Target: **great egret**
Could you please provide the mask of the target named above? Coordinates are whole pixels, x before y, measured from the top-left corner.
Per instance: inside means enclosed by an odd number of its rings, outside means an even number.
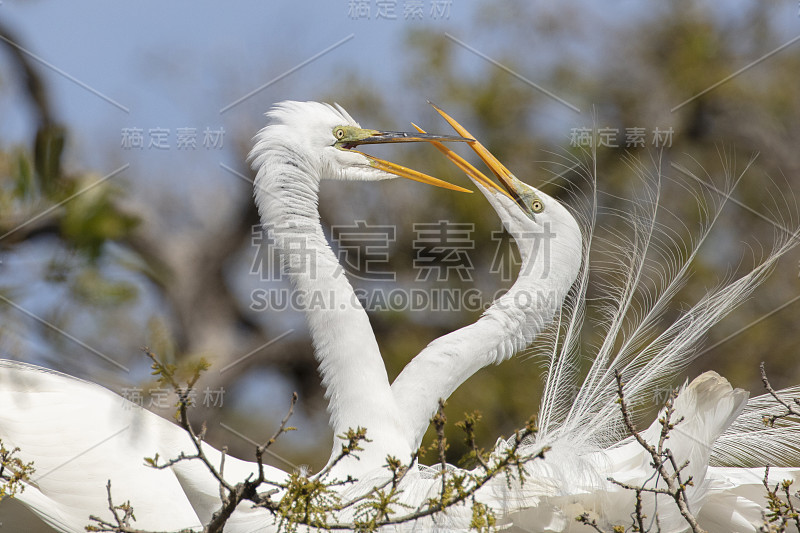
[[[506,359],[529,342],[555,315],[563,299],[558,341],[552,344],[538,436],[525,446],[531,453],[550,446],[546,459],[527,463],[529,479],[523,486],[500,479],[483,488],[476,500],[495,509],[503,523],[531,531],[565,531],[577,526],[574,517],[587,511],[606,524],[629,522],[634,494],[608,481],[609,477],[635,486],[659,486],[643,448],[625,437],[617,403],[613,369],[623,372],[628,400],[634,406],[691,360],[689,349],[708,328],[747,296],[792,243],[784,243],[750,274],[706,297],[654,341],[644,336],[687,271],[681,265],[670,271],[660,295],[622,339],[623,320],[631,306],[653,228],[637,222],[636,230],[644,233],[621,271],[623,281],[610,310],[606,337],[585,380],[577,381],[578,339],[589,269],[581,259],[592,242],[591,223],[581,230],[570,213],[552,198],[519,182],[478,143],[470,143],[503,183],[502,190],[440,144],[436,144],[470,176],[495,209],[520,248],[524,266],[507,299],[498,301],[478,322],[433,342],[409,364],[391,387],[366,316],[322,234],[317,207],[319,179],[378,180],[398,175],[447,187],[443,182],[353,150],[356,145],[374,142],[463,140],[472,136],[448,117],[461,138],[362,130],[343,109],[312,102],[284,102],[269,111],[270,124],[258,134],[251,158],[256,171],[256,200],[265,225],[273,232],[277,246],[287,248],[299,238],[313,254],[296,257],[287,265],[297,291],[329,299],[308,306],[307,314],[336,435],[356,426],[366,427],[371,441],[358,460],[344,461],[336,467],[367,482],[379,476],[388,453],[404,460],[415,451],[438,399],[446,396],[479,367]],[[156,472],[142,465],[143,456],[175,457],[189,446],[183,430],[93,384],[21,363],[0,361],[0,440],[21,447],[23,458],[36,460],[37,475],[19,499],[0,504],[0,521],[27,532],[43,522],[59,531],[82,531],[89,514],[100,514],[107,505],[104,482],[111,477],[116,498],[132,501],[139,528],[165,530],[200,526],[218,506],[218,485],[202,465],[188,460]],[[797,466],[798,429],[790,426],[775,428],[768,442],[758,440],[762,413],[775,404],[763,397],[747,404],[747,395],[711,372],[685,386],[675,401],[676,415],[686,419],[669,441],[678,461],[689,460],[696,487],[689,489],[690,505],[709,531],[755,531],[763,504],[763,470],[707,466],[717,464]],[[416,508],[437,492],[438,484],[423,468],[406,477],[402,503]],[[686,524],[665,496],[644,495],[647,515],[660,514],[662,531],[684,531]],[[267,512],[241,505],[225,531],[270,531]],[[416,526],[468,529],[472,515],[455,510]],[[234,482],[253,472],[254,464],[228,459],[224,475]],[[556,235],[549,254],[534,253],[546,222]],[[529,296],[550,290],[553,297],[531,300],[537,305],[519,305],[512,294],[529,290]],[[797,469],[784,468],[771,478],[798,478]],[[656,423],[641,434],[650,441],[659,437]],[[268,476],[279,481],[286,473],[270,468]],[[544,266],[552,267],[543,280]]]
[[[265,225],[274,232],[278,246],[292,238],[299,238],[316,253],[312,258],[314,275],[303,275],[303,265],[289,265],[297,290],[309,295],[334,295],[334,300],[308,308],[307,315],[330,405],[331,425],[337,435],[357,426],[367,427],[369,440],[357,460],[344,460],[337,468],[353,477],[380,468],[388,454],[410,459],[416,438],[398,409],[369,322],[322,234],[317,208],[319,179],[382,180],[400,176],[457,190],[462,188],[353,150],[356,145],[383,142],[462,141],[460,137],[363,130],[342,108],[311,102],[287,102],[275,106],[268,114],[271,123],[259,133],[251,157],[257,172],[255,195]],[[179,428],[131,404],[99,386],[29,365],[4,360],[0,365],[0,401],[5,407],[0,415],[0,436],[6,445],[23,448],[22,456],[34,458],[40,474],[18,499],[2,503],[0,514],[4,523],[30,529],[33,515],[60,531],[82,530],[89,514],[105,507],[105,479],[110,478],[120,499],[129,499],[140,517],[137,527],[164,529],[195,526],[208,519],[218,497],[217,484],[198,464],[179,463],[167,471],[154,471],[141,464],[144,456],[175,457],[187,449],[186,436]],[[256,465],[228,460],[225,471],[231,480],[243,479]],[[240,523],[251,529],[252,512],[241,510],[227,526],[232,530]],[[280,481],[286,474],[271,468],[269,477]],[[58,446],[52,445],[46,435],[60,434]],[[522,253],[527,256],[532,246],[525,246]],[[337,454],[340,446],[335,442],[332,455]],[[494,201],[502,210],[510,207]],[[255,513],[263,522],[265,513]],[[153,483],[159,490],[146,489]]]
[[[495,302],[477,322],[434,341],[407,366],[390,388],[384,365],[366,315],[323,235],[317,209],[317,193],[320,179],[385,179],[387,165],[358,152],[341,149],[358,143],[382,141],[384,136],[371,131],[365,132],[341,109],[314,103],[283,103],[268,113],[272,123],[259,133],[251,157],[256,172],[255,197],[265,226],[272,232],[276,247],[281,251],[303,242],[303,264],[292,264],[287,271],[297,290],[315,303],[305,310],[329,403],[333,433],[340,436],[350,428],[365,427],[370,440],[357,460],[349,459],[340,464],[343,471],[361,473],[383,466],[387,454],[405,460],[417,449],[440,398],[446,398],[476,370],[493,362],[500,362],[531,342],[535,334],[551,320],[577,275],[581,261],[581,233],[576,222],[566,209],[544,193],[537,192],[507,174],[501,174],[505,190],[483,177],[483,191],[519,245],[525,271],[510,292]],[[558,236],[539,257],[534,257],[546,231]],[[415,137],[392,134],[389,139],[416,140]],[[419,133],[420,139],[434,141],[440,137]],[[335,441],[332,457],[337,456],[342,443]],[[408,178],[408,171],[392,166],[392,170]]]
[[[718,321],[742,302],[768,274],[777,260],[796,245],[796,235],[778,242],[762,263],[741,278],[708,294],[652,340],[652,327],[689,273],[688,267],[725,202],[719,204],[683,261],[671,256],[662,272],[660,291],[649,293],[648,303],[632,312],[634,296],[645,273],[650,243],[659,239],[655,228],[658,197],[656,193],[645,216],[630,216],[636,236],[622,252],[615,270],[618,286],[605,288],[614,297],[606,310],[604,343],[591,355],[594,361],[584,381],[578,380],[577,359],[584,356],[577,341],[584,317],[583,309],[590,268],[586,259],[580,273],[572,270],[580,265],[580,234],[573,231],[572,217],[553,199],[522,184],[477,141],[471,146],[510,191],[517,204],[492,191],[490,180],[439,143],[437,147],[467,173],[490,201],[523,253],[522,272],[511,290],[557,291],[560,303],[573,279],[578,278],[554,338],[544,343],[549,364],[545,392],[539,411],[539,432],[526,450],[532,454],[548,446],[548,460],[527,465],[528,486],[493,485],[494,494],[481,500],[496,509],[501,517],[527,531],[570,531],[576,516],[585,513],[607,527],[628,522],[635,504],[634,492],[615,483],[654,489],[660,486],[649,455],[620,428],[621,413],[617,403],[616,370],[625,378],[626,403],[635,404],[696,357],[692,347]],[[689,461],[682,475],[694,479],[686,499],[705,530],[719,532],[757,531],[763,525],[765,465],[772,465],[769,481],[800,480],[800,426],[797,421],[774,428],[764,428],[763,417],[779,410],[777,402],[769,394],[748,401],[748,395],[713,372],[707,372],[683,387],[675,399],[673,420],[683,420],[673,430],[668,445],[678,464]],[[473,361],[460,360],[457,351],[437,347],[443,340],[478,327],[481,321],[433,342],[405,368],[391,388],[400,392],[403,375],[419,377],[435,371],[465,379],[476,369],[493,361],[492,355],[504,357],[502,350],[482,352],[460,345],[461,352],[472,354]],[[552,264],[556,274],[549,281],[530,275],[525,237],[547,210],[561,225],[556,233],[562,247],[560,261]],[[642,503],[646,517],[659,516],[660,531],[685,531],[689,526],[669,496],[644,492]],[[528,345],[532,337],[521,338],[526,332],[537,333],[552,315],[547,306],[516,309],[512,306],[510,317],[518,317],[522,332],[505,331],[505,341]],[[432,398],[417,390],[422,401],[409,394],[410,417],[427,409],[421,405]],[[658,420],[640,434],[651,444],[657,443],[662,429]],[[588,253],[593,237],[594,214],[584,229],[583,249]],[[473,137],[469,132],[440,109],[436,109],[462,137]],[[440,393],[444,398],[452,391],[440,375]],[[781,392],[784,400],[800,393],[800,386]],[[548,259],[539,257],[532,268],[542,268]],[[504,340],[487,332],[491,343]],[[493,332],[503,331],[502,319]],[[508,203],[505,211],[497,202]],[[570,283],[558,278],[566,274]]]
[[[399,134],[364,130],[341,108],[313,102],[285,102],[274,107],[268,114],[270,124],[260,131],[250,156],[257,173],[255,180],[255,198],[264,226],[271,232],[277,250],[288,251],[301,243],[304,254],[296,254],[286,259],[288,273],[297,291],[310,303],[305,309],[326,396],[329,400],[330,425],[337,437],[356,427],[366,428],[370,439],[356,461],[349,457],[339,467],[355,474],[380,467],[388,454],[409,460],[414,449],[403,416],[393,396],[380,352],[366,314],[324,236],[317,208],[319,185],[321,179],[380,180],[396,177],[386,171],[438,185],[446,184],[396,165],[390,164],[352,149],[356,145],[367,143],[443,139],[439,136]],[[342,449],[339,437],[334,439],[332,458]]]

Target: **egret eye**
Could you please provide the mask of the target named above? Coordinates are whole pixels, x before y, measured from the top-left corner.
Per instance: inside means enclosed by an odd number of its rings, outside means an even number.
[[[531,204],[531,208],[535,213],[539,213],[543,211],[544,207],[542,202],[539,200],[534,200]]]
[[[338,127],[334,129],[334,135],[337,140],[341,140],[344,136],[345,132],[344,128],[340,127]]]

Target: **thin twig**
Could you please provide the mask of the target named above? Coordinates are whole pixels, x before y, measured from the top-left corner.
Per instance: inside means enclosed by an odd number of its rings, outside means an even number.
[[[767,377],[765,369],[765,364],[763,361],[760,365],[760,369],[762,381],[767,391],[773,398],[778,403],[787,411],[782,414],[772,415],[763,417],[765,424],[771,427],[774,426],[775,422],[780,419],[786,418],[790,416],[800,417],[800,399],[796,398],[794,400],[795,406],[781,398],[771,385]]]
[[[609,480],[616,484],[632,490],[668,495],[674,500],[681,514],[694,533],[705,533],[689,509],[686,487],[692,484],[691,476],[684,481],[681,477],[681,472],[689,465],[688,461],[678,466],[671,451],[665,445],[671,431],[682,419],[672,422],[671,418],[674,413],[674,404],[675,394],[668,400],[664,410],[664,415],[659,421],[661,425],[661,430],[657,446],[653,446],[644,439],[635,426],[625,401],[624,388],[621,373],[615,369],[615,378],[617,382],[618,401],[624,424],[633,437],[648,453],[652,460],[651,464],[656,470],[661,478],[667,485],[666,489],[638,487],[620,483],[612,479]],[[671,474],[666,465],[667,460],[672,468]]]

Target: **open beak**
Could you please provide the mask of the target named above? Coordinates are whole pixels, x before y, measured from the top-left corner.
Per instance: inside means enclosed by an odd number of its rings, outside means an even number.
[[[439,142],[432,141],[432,144],[444,154],[465,173],[490,191],[497,191],[512,199],[524,210],[531,215],[536,214],[524,197],[528,195],[529,187],[517,178],[493,155],[478,141],[474,140],[469,143],[471,147],[490,169],[500,182],[501,187],[487,177],[472,165],[457,154]],[[458,134],[466,138],[473,138],[469,132],[454,119],[435,105],[431,103],[434,108],[455,130]],[[412,124],[421,134],[425,132],[416,125]]]
[[[353,149],[353,147],[363,144],[374,144],[412,142],[431,142],[439,144],[443,142],[469,142],[473,139],[450,135],[439,135],[423,133],[397,132],[393,131],[361,130],[362,133],[341,140],[338,144],[343,149],[353,151],[361,154],[369,160],[372,167],[401,177],[447,189],[463,192],[472,193],[472,191],[395,163],[390,162]]]
[[[451,135],[442,135],[423,133],[402,132],[390,131],[375,131],[374,134],[360,140],[355,144],[370,144],[391,143],[435,141],[440,142],[469,142],[474,139]]]

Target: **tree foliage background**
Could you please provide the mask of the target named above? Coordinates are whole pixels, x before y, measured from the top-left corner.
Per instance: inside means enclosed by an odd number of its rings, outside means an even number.
[[[25,140],[0,140],[0,355],[43,365],[98,382],[124,395],[141,388],[146,406],[154,386],[138,347],[146,344],[170,362],[190,361],[204,356],[214,365],[198,390],[224,391],[223,406],[200,407],[196,416],[209,420],[209,441],[248,458],[253,447],[226,427],[259,441],[278,423],[293,390],[300,392],[298,433],[277,444],[276,452],[293,464],[323,465],[330,447],[325,404],[307,331],[299,312],[253,311],[251,293],[262,288],[288,288],[282,281],[264,281],[253,269],[261,259],[251,231],[257,223],[245,157],[264,110],[279,99],[306,98],[339,102],[365,127],[407,130],[410,119],[431,131],[447,131],[424,102],[430,99],[459,119],[521,179],[535,185],[553,179],[543,190],[569,202],[568,190],[584,187],[564,158],[586,158],[585,149],[570,141],[577,128],[610,128],[618,132],[616,146],[597,147],[600,202],[609,209],[629,209],[621,198],[632,198],[643,184],[630,165],[637,158],[652,167],[659,158],[665,175],[691,181],[677,165],[718,184],[727,167],[737,176],[758,153],[695,264],[696,276],[681,295],[689,303],[720,281],[748,269],[778,233],[799,223],[796,195],[800,189],[800,78],[800,44],[794,44],[800,24],[795,3],[729,2],[720,4],[686,0],[603,12],[577,1],[553,5],[514,1],[470,6],[468,22],[402,23],[407,43],[391,62],[404,84],[382,85],[352,52],[334,56],[332,73],[311,89],[291,76],[247,101],[225,134],[224,163],[211,168],[161,169],[153,153],[151,166],[128,166],[115,129],[90,160],[75,159],[83,134],[61,119],[54,73],[33,55],[13,24],[0,18],[0,108],[25,107]],[[358,220],[397,227],[388,268],[398,274],[394,283],[353,280],[358,288],[479,288],[487,296],[509,284],[490,272],[500,223],[480,195],[463,196],[406,183],[324,183],[320,208],[324,225],[351,225]],[[787,257],[756,296],[708,336],[705,353],[687,375],[713,368],[741,388],[759,391],[758,363],[764,360],[776,387],[800,382],[796,325],[800,320],[800,256]],[[449,402],[451,413],[482,410],[481,438],[486,446],[521,425],[537,407],[542,371],[541,361],[522,356],[482,371],[458,390]],[[432,339],[475,320],[480,311],[377,311],[370,315],[391,378]],[[414,222],[474,222],[471,280],[415,281]],[[392,148],[386,157],[458,182],[457,171],[429,147]],[[664,197],[677,233],[686,237],[699,221],[695,201],[667,179]],[[263,80],[292,67],[292,60],[272,50],[255,69]],[[237,95],[255,83],[232,78],[229,86],[198,86],[211,94]],[[672,130],[671,146],[661,152],[651,142],[654,129]],[[626,147],[625,130],[644,128],[646,147]],[[226,64],[210,58],[208,68],[225,77]],[[579,114],[539,89],[543,88],[581,109]],[[601,219],[600,229],[613,234],[614,218]],[[118,168],[123,179],[109,179],[108,169]],[[586,331],[587,346],[599,333]],[[208,176],[228,176],[223,185]]]

